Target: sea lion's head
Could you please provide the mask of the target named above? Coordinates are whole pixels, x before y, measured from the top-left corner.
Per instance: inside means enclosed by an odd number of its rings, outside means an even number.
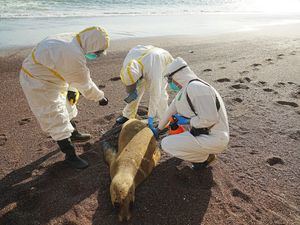
[[[117,174],[113,179],[110,186],[110,191],[111,199],[112,203],[115,208],[115,209],[119,211],[118,216],[120,221],[128,221],[131,217],[131,213],[135,198],[135,186],[134,181],[132,177],[126,174]]]

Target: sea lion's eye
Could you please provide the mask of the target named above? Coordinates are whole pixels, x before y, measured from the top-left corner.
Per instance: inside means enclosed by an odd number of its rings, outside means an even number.
[[[120,203],[116,202],[114,204],[114,208],[117,209],[121,208],[120,207]]]

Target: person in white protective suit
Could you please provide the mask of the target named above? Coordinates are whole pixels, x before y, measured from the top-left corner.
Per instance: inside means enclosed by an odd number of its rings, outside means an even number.
[[[162,139],[161,146],[164,151],[176,157],[193,163],[193,169],[199,169],[207,166],[216,158],[214,154],[221,153],[227,147],[229,140],[229,128],[226,110],[222,99],[218,92],[210,85],[204,81],[198,78],[183,59],[178,57],[168,66],[165,77],[168,81],[170,88],[178,92],[168,109],[159,123],[158,127],[153,130],[156,137],[167,124],[170,117],[175,116],[178,125],[182,125],[186,128],[185,132],[178,134],[170,135]]]
[[[138,106],[146,89],[149,93],[150,99],[149,98],[148,117],[149,127],[154,130],[153,121],[155,117],[160,119],[168,107],[168,94],[166,90],[167,86],[167,82],[163,78],[163,74],[168,64],[172,62],[173,58],[168,51],[160,48],[149,45],[148,46],[138,45],[131,49],[124,60],[120,75],[122,83],[126,86],[126,91],[128,95],[124,100],[127,104],[123,111],[123,115],[117,118],[117,123],[122,124],[129,119],[136,117]]]
[[[24,61],[20,73],[20,82],[31,109],[38,121],[43,131],[47,132],[58,144],[62,152],[65,153],[65,161],[73,167],[81,169],[88,167],[88,163],[76,155],[74,146],[71,141],[84,141],[90,138],[90,134],[82,134],[77,131],[75,123],[70,121],[77,115],[76,103],[80,93],[89,100],[99,102],[100,105],[106,105],[108,101],[104,94],[91,79],[89,70],[87,66],[86,58],[93,59],[105,52],[109,45],[109,37],[106,31],[99,27],[92,27],[84,30],[79,33],[69,33],[59,34],[48,37],[40,42],[32,51]]]

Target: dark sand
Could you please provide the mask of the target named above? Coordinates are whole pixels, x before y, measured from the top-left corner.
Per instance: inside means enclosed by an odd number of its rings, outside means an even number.
[[[120,67],[128,49],[137,43],[146,44],[153,43],[168,50],[175,56],[182,56],[197,74],[217,88],[224,99],[228,113],[231,132],[231,139],[228,148],[211,168],[196,172],[191,170],[188,165],[176,159],[164,154],[160,163],[149,178],[136,190],[136,203],[132,220],[126,224],[147,225],[204,224],[208,225],[245,224],[277,225],[281,224],[292,225],[300,224],[300,47],[300,34],[288,35],[283,28],[276,28],[274,32],[234,34],[208,38],[163,38],[141,39],[115,42],[107,57],[98,62],[89,63],[93,79],[99,85],[105,85],[103,89],[110,101],[109,107],[100,107],[95,103],[81,98],[79,106],[78,126],[80,130],[89,132],[94,136],[90,142],[75,145],[82,157],[90,162],[90,167],[82,171],[75,171],[69,168],[62,162],[63,156],[55,142],[42,132],[28,106],[18,81],[18,70],[29,49],[17,50],[1,53],[7,57],[0,57],[0,116],[1,120],[0,131],[0,194],[0,225],[35,225],[42,224],[95,225],[118,224],[117,217],[110,202],[109,189],[110,181],[108,167],[104,162],[99,144],[100,137],[112,127],[115,119],[121,112],[123,105],[124,91],[120,80],[111,78],[118,77]],[[142,103],[147,106],[147,100]]]

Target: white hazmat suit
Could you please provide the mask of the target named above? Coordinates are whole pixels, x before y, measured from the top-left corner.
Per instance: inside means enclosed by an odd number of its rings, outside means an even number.
[[[127,104],[123,111],[123,116],[129,119],[135,118],[139,104],[145,91],[148,90],[150,95],[148,111],[148,117],[156,117],[161,118],[163,114],[168,108],[168,94],[166,90],[167,82],[163,78],[164,71],[165,71],[168,64],[172,62],[173,59],[169,52],[163,49],[152,46],[148,46],[138,45],[130,50],[125,59],[123,65],[120,76],[122,81],[124,85],[128,86],[132,85],[137,82],[137,88],[138,98],[134,101]]]
[[[99,27],[92,27],[84,30],[79,33],[70,33],[60,34],[48,37],[39,43],[32,51],[28,57],[24,60],[20,74],[20,82],[31,109],[38,121],[43,131],[49,133],[52,138],[57,141],[69,138],[74,129],[70,122],[71,119],[77,115],[77,110],[75,105],[71,106],[66,99],[68,89],[76,88],[86,98],[94,101],[98,101],[104,98],[104,94],[91,79],[89,70],[86,64],[85,54],[99,51],[107,49],[109,45],[109,37],[105,30]]]
[[[162,149],[172,155],[178,158],[195,163],[206,161],[209,155],[224,151],[229,141],[229,128],[226,110],[222,98],[216,90],[205,82],[193,81],[192,80],[196,79],[200,80],[188,66],[174,74],[173,79],[183,87],[181,89],[177,94],[159,124],[158,128],[161,130],[166,126],[170,117],[177,113],[187,118],[190,118],[190,124],[186,126],[188,131],[178,134],[168,136],[163,139],[161,143]],[[193,136],[190,132],[191,127],[198,128],[210,128],[210,133],[207,135],[202,134],[198,136]],[[176,58],[173,63],[168,67],[167,72],[171,73],[181,67],[183,62],[182,58],[176,66]],[[194,113],[189,104],[187,98],[187,92],[196,113]],[[220,104],[219,110],[217,110],[216,101],[216,95]]]

